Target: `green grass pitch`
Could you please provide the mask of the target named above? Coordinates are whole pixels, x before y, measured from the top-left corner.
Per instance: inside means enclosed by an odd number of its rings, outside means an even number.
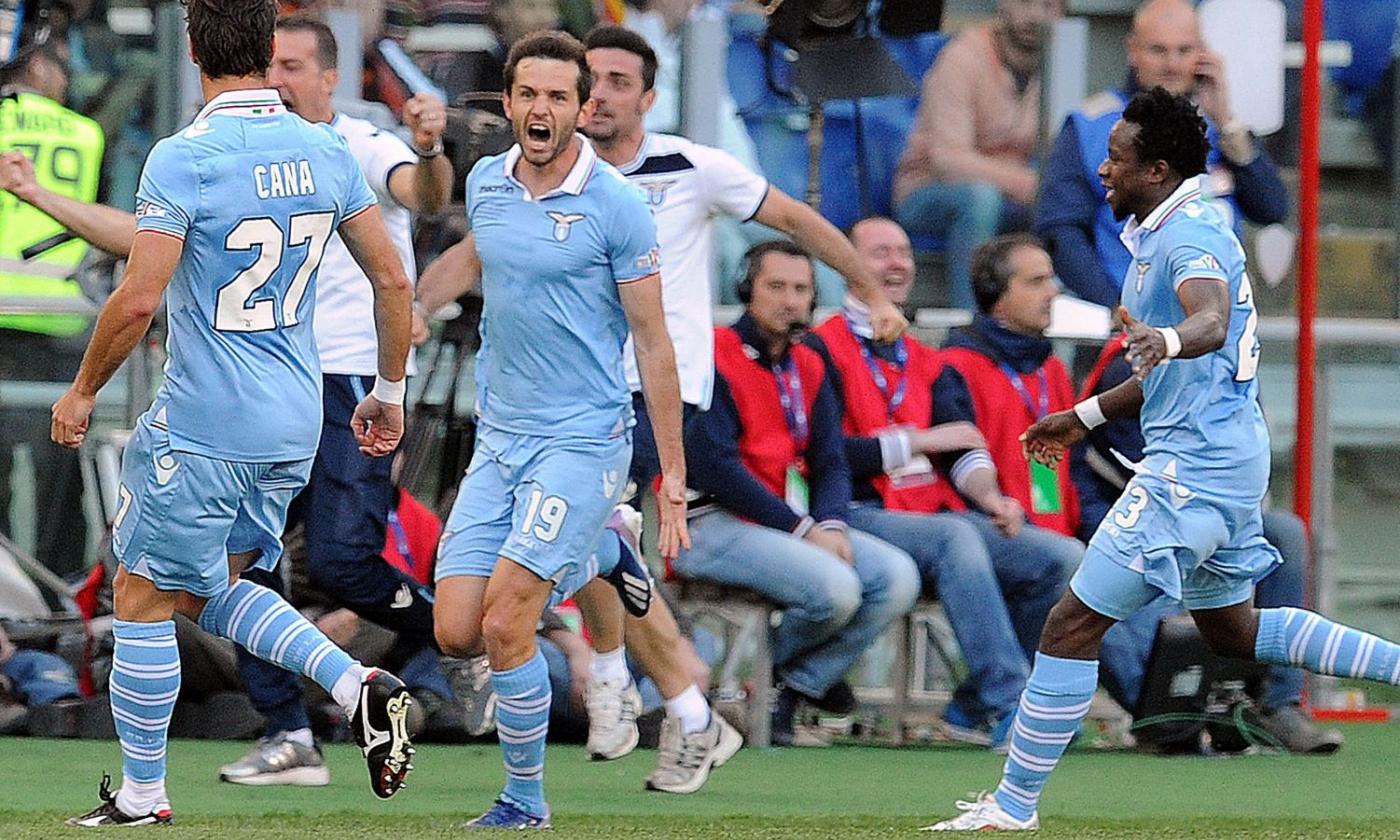
[[[546,777],[559,838],[917,838],[916,828],[951,814],[953,800],[996,782],[1002,759],[977,749],[837,747],[824,750],[744,750],[698,794],[685,797],[643,792],[641,784],[656,755],[644,750],[615,763],[589,764],[579,746],[551,747]],[[1336,757],[1161,758],[1123,753],[1072,752],[1050,783],[1042,812],[1043,836],[1057,838],[1400,838],[1400,725],[1346,727],[1347,745]],[[502,772],[496,746],[422,747],[408,788],[387,804],[372,798],[357,751],[341,744],[327,749],[334,782],[326,788],[246,788],[216,782],[215,768],[239,755],[244,743],[183,741],[172,744],[170,789],[178,825],[155,832],[161,840],[225,840],[455,837],[463,820],[485,808],[499,788]],[[104,769],[117,774],[120,756],[116,743],[0,738],[0,839],[82,837],[82,830],[63,827],[62,819],[96,805],[96,786]]]

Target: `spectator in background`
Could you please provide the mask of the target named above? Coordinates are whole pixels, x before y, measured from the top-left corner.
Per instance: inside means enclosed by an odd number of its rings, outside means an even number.
[[[907,335],[890,344],[873,340],[861,305],[849,299],[841,312],[822,324],[807,341],[829,360],[828,373],[843,408],[846,451],[854,482],[850,524],[911,553],[923,577],[926,590],[939,596],[970,671],[944,712],[945,733],[949,738],[1002,748],[1007,741],[1017,702],[1029,673],[1029,661],[1050,608],[1058,600],[1083,552],[1080,546],[1055,534],[1025,525],[1021,505],[1002,493],[984,438],[969,421],[943,422],[934,387],[943,365],[939,354]],[[904,303],[914,282],[914,265],[909,238],[893,220],[869,217],[851,228],[851,242],[870,273],[882,279],[891,302]]]
[[[1078,495],[1070,477],[1068,462],[1053,469],[1026,460],[1018,438],[1030,425],[1051,412],[1068,409],[1074,405],[1074,391],[1064,364],[1055,356],[1045,333],[1050,324],[1053,300],[1060,292],[1049,257],[1035,237],[1022,233],[999,236],[979,248],[973,257],[972,276],[978,309],[970,326],[953,331],[944,347],[945,368],[938,383],[937,398],[946,419],[974,422],[986,439],[1002,493],[1017,501],[1032,525],[1073,541],[1082,556],[1083,547],[1074,539],[1079,521]]]
[[[996,20],[961,32],[940,54],[925,78],[918,114],[896,174],[893,191],[895,217],[905,229],[945,237],[948,276],[952,305],[970,310],[975,304],[969,267],[973,250],[997,233],[1028,228],[1039,179],[1033,161],[1037,137],[1041,96],[1040,65],[1045,28],[1063,13],[1063,0],[999,0]]]
[[[96,200],[105,143],[104,132],[96,122],[63,106],[71,79],[62,43],[52,41],[32,48],[0,78],[0,274],[0,297],[39,298],[39,306],[81,305],[86,298],[76,276],[88,245],[67,236],[44,204],[33,201],[39,191],[78,202]],[[25,406],[11,402],[0,407],[0,531],[14,536],[11,513],[14,447],[27,444],[34,477],[35,558],[54,572],[69,576],[85,567],[88,532],[82,506],[82,478],[78,452],[48,444],[51,418],[47,401]],[[90,318],[81,314],[0,315],[0,381],[66,382],[76,374],[85,348]]]
[[[1144,438],[1137,419],[1117,419],[1092,429],[1071,455],[1071,471],[1080,496],[1083,514],[1079,533],[1091,536],[1133,475],[1128,465],[1143,458]],[[1165,616],[1186,613],[1180,601],[1161,595],[1143,609],[1113,627],[1105,637],[1101,655],[1101,679],[1115,699],[1128,710],[1136,710],[1160,620]],[[1291,752],[1326,755],[1339,749],[1344,739],[1338,730],[1319,728],[1300,707],[1304,672],[1276,665],[1269,667],[1261,696],[1259,725]],[[1259,607],[1304,607],[1304,578],[1308,552],[1307,537],[1301,520],[1287,511],[1265,511],[1263,518],[1263,537],[1278,550],[1284,562],[1256,584],[1255,605]],[[1113,335],[1085,382],[1080,396],[1085,399],[1105,392],[1127,380],[1133,374],[1124,354],[1125,335]]]
[[[854,707],[854,696],[844,677],[867,647],[893,622],[911,610],[919,590],[917,570],[907,553],[847,525],[851,490],[841,430],[841,413],[820,355],[794,340],[808,326],[815,303],[811,257],[800,247],[784,241],[770,241],[751,248],[740,297],[746,300],[746,314],[732,327],[715,330],[716,378],[713,406],[691,423],[685,438],[691,485],[706,495],[693,506],[692,549],[681,552],[672,565],[678,574],[751,589],[778,603],[786,611],[775,637],[773,657],[779,689],[772,714],[772,742],[781,746],[797,743],[794,719],[801,701],[844,712]]]
[[[1189,0],[1151,0],[1138,8],[1126,43],[1130,75],[1121,89],[1098,92],[1068,117],[1047,159],[1043,188],[1035,208],[1034,229],[1044,238],[1058,274],[1068,290],[1086,300],[1112,307],[1117,303],[1131,259],[1119,236],[1122,226],[1107,205],[1098,169],[1108,154],[1108,134],[1134,93],[1159,86],[1174,94],[1192,95],[1206,118],[1211,149],[1206,163],[1210,173],[1204,184],[1229,212],[1239,234],[1241,216],[1261,225],[1284,221],[1288,212],[1287,191],[1272,160],[1242,123],[1234,119],[1222,59],[1202,45],[1196,12]]]

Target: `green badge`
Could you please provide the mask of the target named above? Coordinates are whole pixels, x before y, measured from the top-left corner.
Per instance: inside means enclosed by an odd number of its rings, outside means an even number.
[[[809,491],[807,482],[796,465],[792,465],[787,468],[785,484],[785,499],[791,509],[800,516],[806,516],[809,512]]]
[[[1032,511],[1036,514],[1058,514],[1062,512],[1062,505],[1059,478],[1057,470],[1032,460],[1031,465],[1031,493]]]

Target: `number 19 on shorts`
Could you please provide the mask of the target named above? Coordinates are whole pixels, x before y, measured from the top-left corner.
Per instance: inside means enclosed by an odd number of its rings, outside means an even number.
[[[534,536],[544,542],[552,542],[558,537],[568,511],[568,503],[558,496],[545,496],[541,489],[537,488],[532,491],[528,501],[527,510],[519,530],[521,534]]]

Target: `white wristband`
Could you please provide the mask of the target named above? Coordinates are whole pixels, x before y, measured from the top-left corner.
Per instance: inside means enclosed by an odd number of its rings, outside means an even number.
[[[381,376],[377,376],[371,395],[382,403],[393,405],[403,405],[406,394],[406,378],[396,381],[388,380]]]
[[[1157,328],[1166,345],[1166,358],[1176,358],[1182,352],[1182,342],[1180,336],[1173,327]]]
[[[1074,411],[1084,425],[1091,430],[1106,423],[1107,419],[1102,410],[1099,396],[1095,395],[1074,405]]]

